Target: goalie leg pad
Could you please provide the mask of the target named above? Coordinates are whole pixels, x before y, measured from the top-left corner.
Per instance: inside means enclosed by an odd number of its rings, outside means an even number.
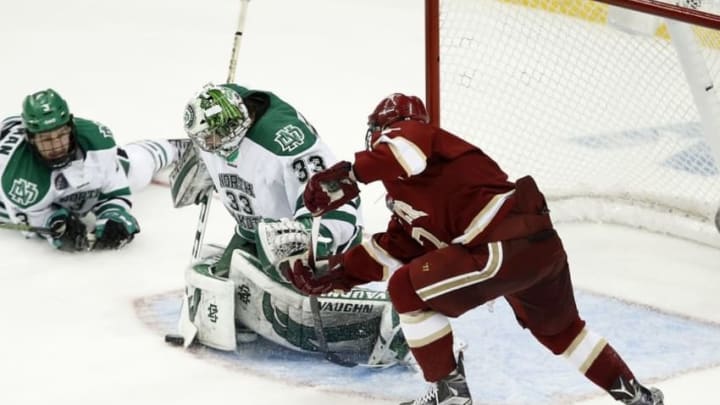
[[[235,285],[231,280],[220,278],[213,275],[208,264],[197,264],[188,268],[185,275],[187,285],[186,290],[188,301],[183,305],[188,305],[189,318],[197,330],[197,339],[201,344],[221,350],[232,351],[236,349],[235,312]]]
[[[291,308],[301,308],[304,297],[295,292],[289,287],[282,284],[263,271],[259,260],[251,254],[242,250],[234,250],[228,276],[233,282],[236,288],[235,299],[235,308],[236,324],[242,325],[238,329],[238,339],[242,342],[252,338],[251,334],[258,334],[270,341],[289,348],[297,350],[296,344],[288,340],[288,336],[282,332],[282,328],[278,328],[276,315],[279,310],[284,314],[288,314]]]
[[[236,320],[268,340],[293,350],[306,351],[318,351],[314,320],[308,297],[297,292],[288,285],[280,282],[270,268],[263,268],[259,260],[243,250],[234,250],[229,275],[236,288]],[[387,292],[356,288],[346,293],[332,293],[319,297],[321,315],[329,349],[334,352],[354,353],[368,359],[367,363],[372,366],[383,367],[399,363],[406,363],[412,360],[407,343],[399,326],[399,317],[392,307]]]
[[[383,310],[378,337],[371,353],[368,359],[367,364],[371,366],[384,367],[391,366],[395,364],[411,364],[413,360],[409,347],[400,326],[399,317],[389,303]]]

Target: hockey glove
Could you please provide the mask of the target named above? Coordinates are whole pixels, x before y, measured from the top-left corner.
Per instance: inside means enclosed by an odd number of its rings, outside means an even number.
[[[308,251],[310,240],[310,233],[307,227],[301,222],[284,218],[280,220],[265,219],[258,223],[255,238],[258,256],[261,262],[264,267],[273,266],[278,266],[281,262],[286,261],[292,257],[304,254]]]
[[[328,169],[314,175],[307,184],[303,195],[304,203],[313,216],[320,216],[341,206],[356,197],[360,193],[357,183],[352,177],[351,173],[352,169],[351,163],[346,161],[341,161]]]
[[[358,284],[362,284],[363,282],[347,276],[342,264],[342,255],[331,256],[328,261],[328,270],[322,275],[315,274],[316,270],[311,256],[306,259],[301,259],[297,260],[292,264],[292,268],[287,264],[281,267],[285,278],[291,282],[297,289],[309,295],[318,295],[330,292],[336,290],[348,291]]]
[[[47,226],[50,230],[50,243],[57,249],[70,252],[88,250],[89,245],[86,226],[76,215],[70,212],[65,208],[60,208],[53,213],[47,221]]]
[[[110,208],[98,214],[95,230],[96,241],[93,249],[117,249],[122,247],[131,241],[136,233],[140,231],[139,226],[135,218],[123,208]]]

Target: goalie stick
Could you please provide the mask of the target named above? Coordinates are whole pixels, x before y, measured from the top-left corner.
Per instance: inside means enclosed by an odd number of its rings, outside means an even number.
[[[197,307],[191,312],[191,303],[186,291],[183,297],[183,304],[180,311],[179,330],[180,334],[169,334],[164,337],[167,342],[177,345],[182,344],[186,349],[191,345],[197,335],[198,330],[193,322]],[[212,188],[201,199],[199,203],[200,207],[200,211],[192,248],[191,265],[195,264],[198,260],[207,225],[207,220],[212,193]],[[240,8],[238,16],[237,26],[234,35],[234,41],[228,68],[227,83],[234,81],[237,59],[243,33],[249,0],[240,0]]]
[[[247,12],[249,0],[240,0],[240,7],[236,30],[234,34],[234,40],[229,65],[226,83],[230,83],[234,81],[238,54],[243,33]],[[199,203],[200,207],[200,211],[192,251],[192,260],[194,264],[199,258],[199,252],[203,241],[207,223],[207,217],[211,200],[212,190],[209,190],[201,199]]]
[[[230,83],[234,81],[238,54],[243,33],[247,12],[249,0],[240,0],[240,7],[236,30],[234,34],[234,40],[229,65],[226,83]],[[192,251],[192,262],[199,260],[199,252],[203,241],[207,223],[207,217],[211,200],[212,190],[209,190],[201,199],[199,203],[200,207],[200,211]]]

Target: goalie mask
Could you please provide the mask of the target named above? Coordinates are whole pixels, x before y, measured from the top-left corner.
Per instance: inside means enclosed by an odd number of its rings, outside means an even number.
[[[416,96],[410,96],[400,93],[393,93],[382,100],[368,117],[368,130],[366,136],[366,146],[369,151],[374,142],[384,128],[395,122],[402,120],[417,120],[428,124],[430,121],[427,111],[421,99]]]
[[[73,120],[66,101],[55,91],[51,89],[47,89],[28,95],[23,101],[21,117],[26,130],[27,141],[36,157],[52,169],[60,169],[71,162],[76,150],[75,131]]]
[[[252,123],[248,110],[240,95],[230,88],[208,84],[194,97],[187,104],[184,117],[185,131],[194,143],[203,150],[227,158],[238,150],[241,141],[249,129]]]

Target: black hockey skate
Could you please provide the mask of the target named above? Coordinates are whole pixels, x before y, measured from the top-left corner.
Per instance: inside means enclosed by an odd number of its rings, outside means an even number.
[[[413,401],[403,402],[399,405],[471,405],[472,401],[465,375],[463,360],[463,351],[458,353],[457,368],[446,377],[435,383],[435,386],[420,398]]]
[[[647,388],[634,380],[626,381],[623,377],[619,377],[609,391],[612,397],[626,405],[664,405],[664,394],[658,389],[653,387]]]

